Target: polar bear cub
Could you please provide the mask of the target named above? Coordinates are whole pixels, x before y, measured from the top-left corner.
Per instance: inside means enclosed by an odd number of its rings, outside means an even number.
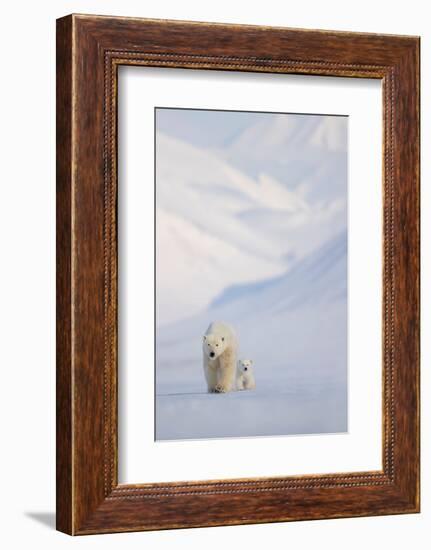
[[[249,359],[242,359],[238,360],[237,367],[237,390],[244,390],[255,389],[256,386],[255,381],[253,365],[253,361]]]
[[[236,389],[237,350],[238,344],[234,330],[227,324],[221,321],[217,321],[210,324],[203,337],[203,365],[206,382],[207,382],[208,392],[222,393],[229,392]]]

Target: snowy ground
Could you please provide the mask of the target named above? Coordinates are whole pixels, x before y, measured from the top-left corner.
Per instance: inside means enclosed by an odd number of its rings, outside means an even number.
[[[183,392],[176,386],[170,388],[166,385],[163,393],[158,394],[156,410],[156,438],[160,440],[235,437],[288,435],[297,434],[334,433],[347,431],[346,406],[345,387],[321,382],[314,385],[308,382],[288,381],[279,381],[275,385],[260,379],[256,390],[235,392],[227,394],[207,394],[204,389],[194,392],[186,385]]]

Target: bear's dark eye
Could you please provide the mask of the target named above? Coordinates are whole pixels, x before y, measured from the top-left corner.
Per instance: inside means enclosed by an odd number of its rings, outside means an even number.
[[[216,344],[216,347],[220,346],[218,345],[220,344]]]
[[[225,340],[223,336],[222,339],[223,342]]]

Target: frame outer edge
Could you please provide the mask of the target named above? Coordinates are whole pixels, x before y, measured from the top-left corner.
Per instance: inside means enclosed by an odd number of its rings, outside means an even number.
[[[73,98],[73,60],[73,16],[68,16],[57,20],[56,25],[56,149],[56,278],[56,529],[67,534],[74,534],[73,507],[73,412],[72,317],[72,203],[73,135],[72,120]]]
[[[401,59],[397,68],[398,76],[397,80],[398,110],[396,114],[396,153],[399,200],[397,204],[395,228],[396,232],[395,241],[397,249],[396,258],[396,301],[400,311],[395,323],[398,337],[403,344],[399,349],[398,364],[406,365],[404,369],[399,368],[398,376],[399,394],[396,403],[396,421],[398,425],[400,451],[397,456],[399,461],[397,468],[400,474],[397,481],[405,497],[412,512],[420,512],[420,102],[420,38],[413,38],[409,52]]]

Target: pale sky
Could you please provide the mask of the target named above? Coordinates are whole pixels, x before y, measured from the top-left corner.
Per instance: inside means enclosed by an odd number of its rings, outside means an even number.
[[[215,147],[226,146],[246,129],[254,125],[265,117],[266,122],[279,116],[279,113],[211,110],[189,109],[156,108],[156,129],[175,138],[183,140],[200,147]],[[312,116],[323,116],[310,114],[295,114],[285,113],[286,117],[305,120]]]

